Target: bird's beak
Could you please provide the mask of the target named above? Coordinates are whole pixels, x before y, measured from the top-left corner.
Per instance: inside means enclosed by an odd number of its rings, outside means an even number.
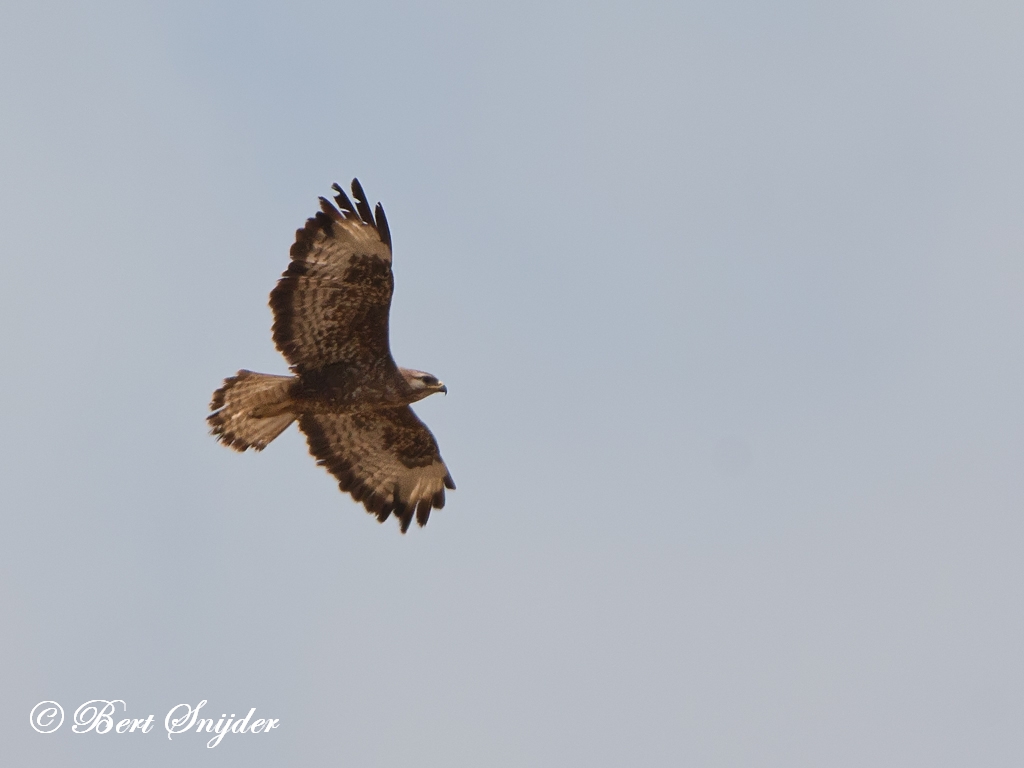
[[[442,392],[446,395],[448,390],[446,386],[442,383],[441,383],[438,390]]]

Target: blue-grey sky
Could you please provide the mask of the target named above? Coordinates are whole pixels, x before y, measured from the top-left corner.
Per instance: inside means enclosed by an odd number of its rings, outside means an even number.
[[[3,261],[0,402],[0,755],[9,766],[181,766],[1019,766],[1024,758],[1024,142],[1024,5],[1006,2],[708,3],[8,3],[0,6],[0,257]],[[451,393],[419,403],[458,484],[445,509],[405,536],[365,514],[311,458],[294,427],[260,455],[238,455],[215,443],[203,423],[211,391],[238,368],[286,372],[270,338],[267,299],[296,231],[332,184],[356,176],[387,211],[395,243],[392,347],[398,363],[443,377]],[[162,718],[173,705],[207,700],[211,715],[248,712],[282,721],[269,735],[231,735],[212,751],[195,733],[166,739]],[[156,716],[151,734],[71,734],[72,711],[89,699],[124,699],[130,717]],[[29,728],[29,709],[44,698],[62,703],[69,722],[49,736]]]

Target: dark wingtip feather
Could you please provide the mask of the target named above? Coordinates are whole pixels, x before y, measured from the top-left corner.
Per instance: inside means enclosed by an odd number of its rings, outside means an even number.
[[[367,201],[367,197],[357,178],[353,178],[351,187],[353,195],[360,218],[364,223],[376,227],[371,210]]]
[[[401,533],[405,534],[411,524],[414,510],[411,504],[400,503],[396,508],[394,513],[399,520]]]
[[[319,198],[321,210],[335,220],[343,220],[343,216],[333,204],[326,198],[321,196]]]
[[[421,527],[425,526],[429,518],[432,506],[430,499],[423,499],[417,504],[416,511],[416,518],[417,524]]]
[[[337,193],[335,198],[340,208],[358,217],[358,215],[351,201],[343,189],[336,183],[333,183],[332,188]]]
[[[392,242],[388,223],[382,205],[378,202],[375,209],[375,213],[376,227],[380,236],[381,241],[390,249],[392,248]]]
[[[451,473],[447,473],[443,481],[445,486],[446,487],[451,490],[455,490],[456,486],[450,474]]]
[[[380,507],[376,509],[375,513],[379,522],[382,522],[387,519],[395,509],[395,504],[382,497],[378,497],[380,500]]]

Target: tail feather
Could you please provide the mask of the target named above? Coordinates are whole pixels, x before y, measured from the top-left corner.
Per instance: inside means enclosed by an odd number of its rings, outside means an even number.
[[[214,392],[210,407],[212,412],[207,418],[212,432],[220,442],[240,452],[252,448],[258,451],[263,449],[295,420],[296,415],[292,410],[289,389],[295,377],[264,374],[241,369],[236,375],[225,380],[223,386]]]

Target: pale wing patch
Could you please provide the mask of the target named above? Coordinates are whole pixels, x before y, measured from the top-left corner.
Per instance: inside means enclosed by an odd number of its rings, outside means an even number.
[[[353,255],[372,256],[390,265],[392,260],[390,248],[381,241],[377,232],[372,226],[363,223],[357,219],[333,219],[332,225],[329,231],[319,225],[314,232],[309,253],[303,255],[303,261],[321,275],[327,278],[337,278],[344,273]]]
[[[393,493],[397,493],[398,500],[406,504],[413,505],[424,499],[431,499],[436,494],[444,489],[444,478],[449,474],[446,465],[440,460],[426,466],[412,468],[399,475],[394,484]]]
[[[408,528],[414,513],[420,526],[426,523],[432,509],[444,508],[446,488],[454,489],[454,483],[438,451],[436,442],[427,428],[406,405],[399,408],[353,414],[309,414],[301,416],[298,424],[305,434],[312,454],[339,482],[339,487],[383,521],[393,513],[399,518],[403,533]]]

